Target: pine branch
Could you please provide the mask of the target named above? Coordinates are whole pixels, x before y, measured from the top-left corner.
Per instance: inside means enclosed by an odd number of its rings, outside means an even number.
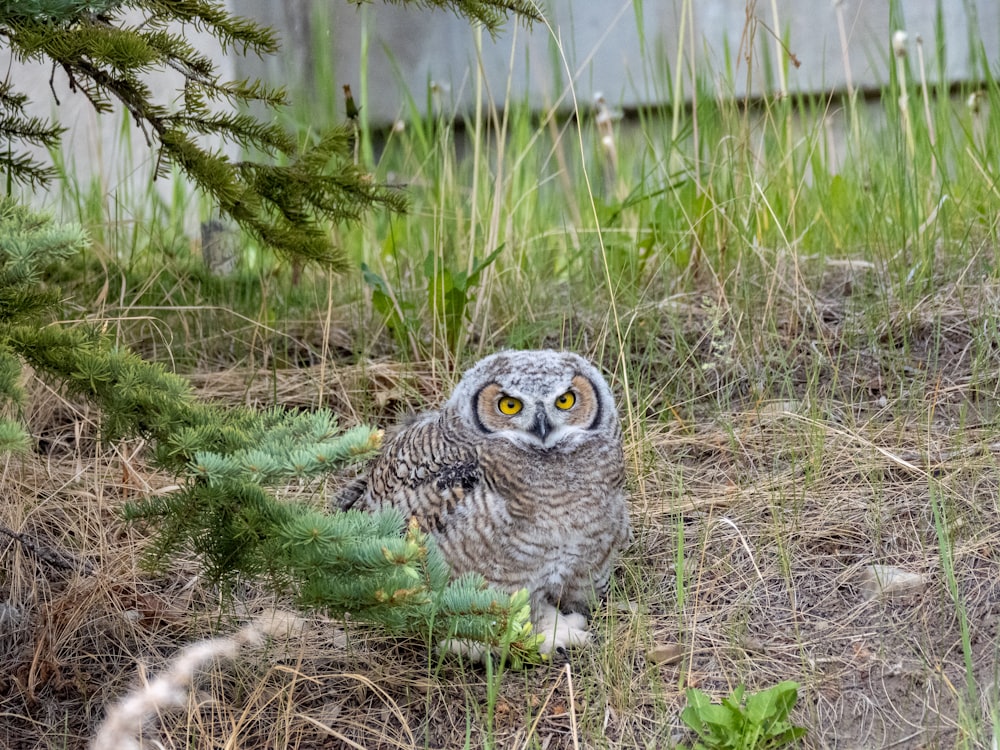
[[[60,23],[71,23],[83,14],[94,14],[103,13],[123,4],[121,0],[6,0],[0,3],[0,22],[4,19],[43,19],[49,22]]]
[[[255,81],[222,82],[211,59],[197,50],[176,29],[177,23],[210,33],[227,49],[271,55],[278,49],[274,32],[248,20],[228,14],[220,5],[206,0],[132,0],[128,2],[82,2],[78,0],[34,0],[0,5],[0,35],[20,60],[50,61],[67,76],[71,90],[84,94],[99,113],[109,111],[113,100],[122,103],[144,133],[151,147],[159,147],[158,175],[175,164],[247,232],[289,257],[316,261],[336,270],[344,267],[345,255],[331,243],[327,222],[355,221],[371,206],[380,205],[392,210],[405,210],[405,200],[390,188],[375,184],[352,164],[350,142],[340,130],[301,146],[283,129],[241,113],[211,111],[209,102],[240,108],[256,103],[272,108],[285,105],[284,92]],[[0,132],[12,146],[0,160],[12,180],[44,185],[54,174],[52,170],[14,151],[13,143],[27,141],[54,146],[59,132],[51,124],[23,118],[23,95],[15,95],[8,86],[9,105],[7,119],[0,117]],[[538,19],[536,7],[526,0],[415,0],[417,5],[453,8],[495,31],[510,11]],[[175,114],[155,103],[146,76],[168,67],[184,75],[184,111]],[[207,136],[218,137],[290,165],[246,161],[234,168],[222,154],[206,149],[197,139]],[[145,12],[145,21],[128,27],[120,18],[125,6]]]
[[[243,108],[255,102],[271,107],[284,105],[283,91],[252,81],[225,82],[219,79],[212,62],[166,25],[178,21],[215,34],[226,45],[269,54],[277,48],[272,31],[229,15],[212,3],[187,0],[183,2],[146,2],[130,4],[146,10],[147,22],[128,28],[114,17],[122,7],[108,5],[100,15],[78,3],[66,5],[57,25],[49,15],[21,10],[0,15],[0,38],[5,38],[17,56],[24,60],[51,61],[66,74],[72,90],[82,93],[98,111],[108,111],[114,99],[123,105],[146,135],[149,145],[159,147],[158,171],[163,175],[174,163],[235,220],[258,239],[290,257],[313,260],[334,269],[344,268],[344,253],[333,246],[327,222],[357,220],[368,207],[380,204],[399,211],[406,206],[400,195],[385,187],[374,185],[350,163],[350,146],[340,137],[300,145],[294,137],[277,126],[240,113],[211,111],[210,101]],[[169,67],[185,75],[184,110],[178,114],[155,102],[146,75]],[[236,169],[223,154],[206,149],[198,139],[211,135],[292,164],[291,168],[262,163]],[[14,178],[44,184],[53,174],[12,152],[4,164]],[[12,143],[28,133],[30,125],[53,144],[56,136],[45,131],[41,122],[10,121]],[[303,190],[302,183],[328,184],[333,174],[339,191]],[[282,186],[276,183],[283,174],[293,176],[298,184]],[[54,6],[47,4],[45,13],[56,14]]]
[[[184,551],[197,554],[207,578],[231,591],[240,580],[253,580],[284,596],[293,596],[302,606],[382,624],[391,630],[437,638],[475,639],[495,649],[511,649],[515,660],[532,658],[538,637],[531,632],[526,593],[510,595],[487,588],[479,576],[448,582],[448,568],[432,540],[394,510],[373,514],[354,512],[327,514],[303,505],[278,501],[265,487],[322,476],[353,460],[369,455],[377,448],[381,434],[365,427],[339,433],[331,413],[290,414],[277,410],[222,409],[198,402],[185,380],[118,348],[93,329],[27,326],[8,327],[7,346],[41,373],[60,380],[71,393],[87,397],[101,408],[103,429],[107,440],[141,436],[154,444],[153,463],[180,476],[181,491],[128,506],[126,519],[151,524],[155,532],[151,560],[162,566]]]
[[[519,16],[530,22],[542,20],[539,3],[532,0],[384,0],[390,4],[452,10],[457,15],[462,15],[482,25],[492,34],[496,34],[501,24],[512,14]]]
[[[479,641],[494,649],[510,649],[515,663],[535,655],[538,637],[531,632],[526,592],[510,595],[487,588],[479,576],[448,582],[448,570],[433,541],[394,510],[371,515],[357,512],[326,514],[307,506],[279,501],[263,487],[321,476],[377,449],[380,434],[366,427],[338,433],[331,414],[323,411],[305,415],[218,408],[198,402],[185,380],[114,346],[93,329],[23,326],[7,329],[8,346],[39,372],[62,381],[70,392],[93,400],[102,410],[102,427],[108,440],[141,435],[154,444],[153,463],[181,476],[182,490],[127,507],[126,519],[151,524],[155,533],[151,559],[163,566],[181,552],[195,552],[207,577],[231,591],[240,580],[253,580],[284,596],[293,596],[302,606],[380,624],[392,630],[438,639],[459,638]]]
[[[190,23],[199,31],[206,31],[219,41],[224,53],[232,49],[242,55],[252,52],[260,56],[275,54],[279,49],[277,37],[273,31],[248,19],[230,15],[220,4],[201,0],[146,0],[139,2],[132,1],[131,6],[150,10],[152,14],[151,19],[166,23],[175,21]]]
[[[93,565],[85,559],[79,558],[66,551],[55,548],[0,524],[0,534],[5,535],[18,542],[27,553],[39,561],[59,569],[76,571],[84,575],[93,575],[95,571]]]
[[[24,143],[45,148],[54,148],[58,144],[59,136],[65,130],[40,118],[27,116],[25,106],[28,100],[25,95],[17,93],[9,82],[1,82],[0,87],[0,139],[6,141],[6,149],[0,149],[0,165],[6,170],[10,181],[37,187],[47,184],[55,175],[54,168],[41,162],[26,154],[19,154],[14,151],[15,143]]]
[[[23,425],[10,419],[0,418],[0,454],[21,454],[26,453],[32,448],[32,440]]]
[[[158,176],[175,164],[245,230],[288,257],[316,261],[334,269],[343,268],[345,255],[332,245],[327,222],[355,221],[373,204],[404,211],[406,201],[390,188],[376,184],[352,164],[350,142],[339,130],[302,145],[279,127],[240,113],[211,111],[209,101],[241,109],[255,103],[270,108],[285,106],[284,92],[255,81],[226,82],[219,78],[214,62],[176,32],[177,24],[209,33],[219,41],[224,51],[273,55],[279,46],[272,30],[228,13],[220,4],[206,0],[92,0],[23,0],[0,3],[0,36],[19,59],[52,63],[67,76],[71,90],[84,94],[99,113],[111,110],[113,100],[121,103],[142,130],[151,148],[159,148]],[[16,152],[13,144],[24,141],[54,147],[60,130],[43,121],[23,117],[24,95],[14,93],[8,82],[0,92],[0,134],[10,146],[0,162],[12,180],[43,186],[55,175],[52,169]],[[512,12],[533,21],[541,18],[532,0],[405,0],[420,7],[447,7],[484,25],[493,33]],[[184,76],[182,113],[154,103],[148,75],[169,68]],[[234,168],[223,155],[203,147],[198,138],[215,136],[291,165],[247,161]],[[121,17],[125,7],[144,12],[144,21],[127,27]]]

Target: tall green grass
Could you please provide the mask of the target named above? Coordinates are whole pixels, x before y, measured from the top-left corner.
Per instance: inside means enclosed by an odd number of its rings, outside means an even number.
[[[946,284],[993,271],[996,266],[996,180],[990,169],[998,144],[987,114],[997,103],[997,86],[988,78],[949,91],[947,85],[921,85],[930,73],[916,69],[911,45],[901,68],[896,66],[879,100],[841,94],[767,94],[749,102],[716,93],[715,78],[699,77],[668,104],[644,107],[627,119],[602,128],[589,101],[571,110],[534,111],[517,99],[480,104],[450,120],[449,108],[416,92],[401,103],[402,116],[396,128],[377,131],[366,123],[360,137],[378,180],[404,183],[412,206],[407,216],[376,216],[364,226],[342,230],[340,240],[370,270],[367,286],[357,278],[337,280],[333,286],[353,300],[385,295],[367,322],[392,327],[398,356],[469,359],[499,345],[559,345],[629,353],[666,337],[685,360],[713,347],[718,357],[751,370],[795,326],[805,339],[823,323],[815,294],[831,261],[854,260],[872,264],[877,279],[846,303],[858,320],[857,340],[891,338],[907,348],[915,330],[903,322],[927,295]],[[685,340],[677,307],[706,302],[721,313],[729,343]],[[312,125],[324,116],[340,117],[343,105],[335,99],[301,111],[300,121]],[[686,402],[707,389],[705,379],[696,378],[672,400]],[[339,93],[339,81],[319,79],[316,90]],[[905,90],[910,104],[905,117],[898,103]],[[790,377],[778,367],[772,387]],[[842,129],[843,138],[831,139],[830,129]],[[443,298],[444,287],[453,297],[450,308]]]
[[[404,185],[412,207],[405,216],[374,215],[364,226],[338,228],[337,238],[371,273],[333,280],[335,302],[354,305],[380,292],[386,299],[356,324],[375,329],[389,325],[398,356],[471,358],[499,344],[553,343],[593,349],[593,335],[613,333],[616,349],[643,338],[636,328],[648,315],[663,321],[667,299],[710,300],[724,310],[735,353],[759,358],[772,342],[777,310],[806,329],[818,313],[806,290],[820,278],[829,259],[856,259],[873,263],[884,280],[865,303],[872,327],[900,306],[911,307],[939,284],[995,266],[997,184],[990,170],[998,143],[987,113],[997,104],[997,86],[988,78],[949,94],[946,86],[920,87],[927,71],[915,71],[911,54],[893,74],[879,101],[841,95],[769,94],[748,102],[717,93],[717,75],[690,78],[684,58],[663,62],[664,90],[678,89],[664,106],[647,106],[609,127],[597,124],[593,104],[564,96],[562,110],[536,112],[517,99],[475,104],[469,112],[453,110],[435,94],[414,92],[401,102],[398,127],[378,129],[362,117],[359,154],[381,181]],[[115,261],[129,268],[160,267],[159,257],[188,254],[178,217],[200,209],[181,180],[168,202],[154,190],[145,195],[116,195],[96,186],[80,186],[67,174],[65,197]],[[325,55],[317,55],[311,91],[298,97],[293,119],[309,130],[344,118],[340,82]],[[258,249],[244,270],[271,275],[277,261]],[[321,12],[313,24],[317,44],[328,38]],[[904,119],[898,103],[905,89],[911,106]],[[364,113],[368,85],[362,79],[357,93]],[[830,128],[843,128],[844,137],[831,144]],[[740,71],[731,71],[728,86],[734,92]],[[244,315],[261,300],[245,299]],[[152,261],[142,264],[143,248],[150,248]]]

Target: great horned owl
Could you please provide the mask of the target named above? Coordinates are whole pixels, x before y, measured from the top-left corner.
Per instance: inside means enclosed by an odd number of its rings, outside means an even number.
[[[612,392],[597,367],[576,354],[548,350],[504,351],[485,358],[467,371],[442,409],[421,414],[390,435],[364,475],[341,496],[339,506],[370,511],[389,506],[396,507],[434,536],[454,575],[475,570],[494,586],[512,592],[524,587],[529,591],[534,628],[545,636],[543,652],[587,643],[587,606],[604,592],[617,554],[632,536],[624,488],[624,466],[620,424]]]

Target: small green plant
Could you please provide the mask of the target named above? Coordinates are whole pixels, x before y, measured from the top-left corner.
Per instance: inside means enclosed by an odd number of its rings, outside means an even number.
[[[424,262],[424,273],[427,280],[427,297],[435,316],[436,325],[442,330],[451,351],[456,351],[461,331],[466,320],[468,304],[474,299],[481,272],[496,260],[503,249],[502,245],[481,260],[473,258],[469,270],[463,270],[450,266],[432,252],[428,254]]]
[[[396,340],[401,350],[417,351],[417,340],[416,335],[420,326],[420,319],[412,302],[397,295],[389,282],[369,268],[366,263],[361,263],[361,269],[364,282],[371,290],[372,306]]]
[[[474,300],[482,271],[495,261],[503,249],[502,245],[481,260],[473,257],[468,270],[460,269],[432,251],[425,257],[422,268],[426,284],[426,304],[433,314],[436,333],[441,333],[451,352],[457,352],[463,325],[467,322],[469,304]],[[396,337],[401,348],[409,346],[416,356],[419,346],[416,337],[422,319],[418,312],[418,303],[393,289],[389,282],[362,263],[363,280],[371,289],[373,307]]]
[[[805,728],[792,725],[787,719],[797,700],[799,684],[793,681],[785,681],[768,689],[745,697],[745,687],[740,685],[719,704],[714,704],[706,693],[694,688],[688,688],[686,692],[688,704],[680,716],[681,720],[699,736],[692,750],[762,750],[766,748],[777,748],[793,744],[807,733]]]

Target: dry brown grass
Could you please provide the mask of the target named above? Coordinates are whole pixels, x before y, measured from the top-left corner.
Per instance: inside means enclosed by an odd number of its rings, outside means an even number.
[[[493,724],[487,723],[487,674],[435,656],[422,644],[312,615],[298,634],[203,669],[183,705],[156,718],[150,735],[170,748],[448,748],[492,744],[501,748],[665,747],[682,735],[678,718],[687,684],[721,696],[741,682],[753,691],[790,678],[803,685],[795,719],[810,728],[809,748],[976,746],[963,711],[989,726],[966,696],[960,614],[951,595],[938,543],[950,539],[955,578],[970,633],[975,680],[982,695],[994,690],[1000,617],[1000,512],[994,382],[973,366],[971,340],[979,323],[962,298],[969,291],[951,287],[908,312],[911,329],[921,331],[902,354],[891,343],[898,320],[887,318],[883,352],[846,344],[851,311],[817,293],[804,307],[823,307],[826,323],[809,334],[839,360],[814,371],[837,376],[767,400],[739,388],[706,418],[682,418],[661,387],[669,372],[634,391],[640,420],[630,445],[636,542],[625,556],[612,597],[594,616],[597,644],[564,662],[504,675],[496,689]],[[137,564],[147,540],[144,530],[124,525],[117,514],[125,500],[169,489],[174,479],[148,470],[139,445],[101,445],[94,412],[33,381],[28,420],[41,441],[39,453],[4,462],[2,525],[70,561],[64,568],[1,536],[0,741],[9,748],[83,748],[109,705],[162,670],[184,645],[238,628],[190,561],[178,560],[168,573],[153,577]],[[191,376],[204,397],[231,403],[331,406],[348,424],[438,400],[448,391],[454,374],[425,365],[370,362],[279,371],[232,371]],[[900,598],[865,598],[859,581],[866,565],[891,564],[929,577],[924,592]],[[695,340],[710,341],[710,313],[693,303],[685,313]],[[241,592],[236,621],[275,604],[250,587]],[[657,664],[646,655],[653,646],[676,645],[681,659]],[[788,354],[795,357],[804,327],[790,325]],[[751,377],[745,361],[719,383]],[[891,382],[886,375],[909,367],[910,382]]]

